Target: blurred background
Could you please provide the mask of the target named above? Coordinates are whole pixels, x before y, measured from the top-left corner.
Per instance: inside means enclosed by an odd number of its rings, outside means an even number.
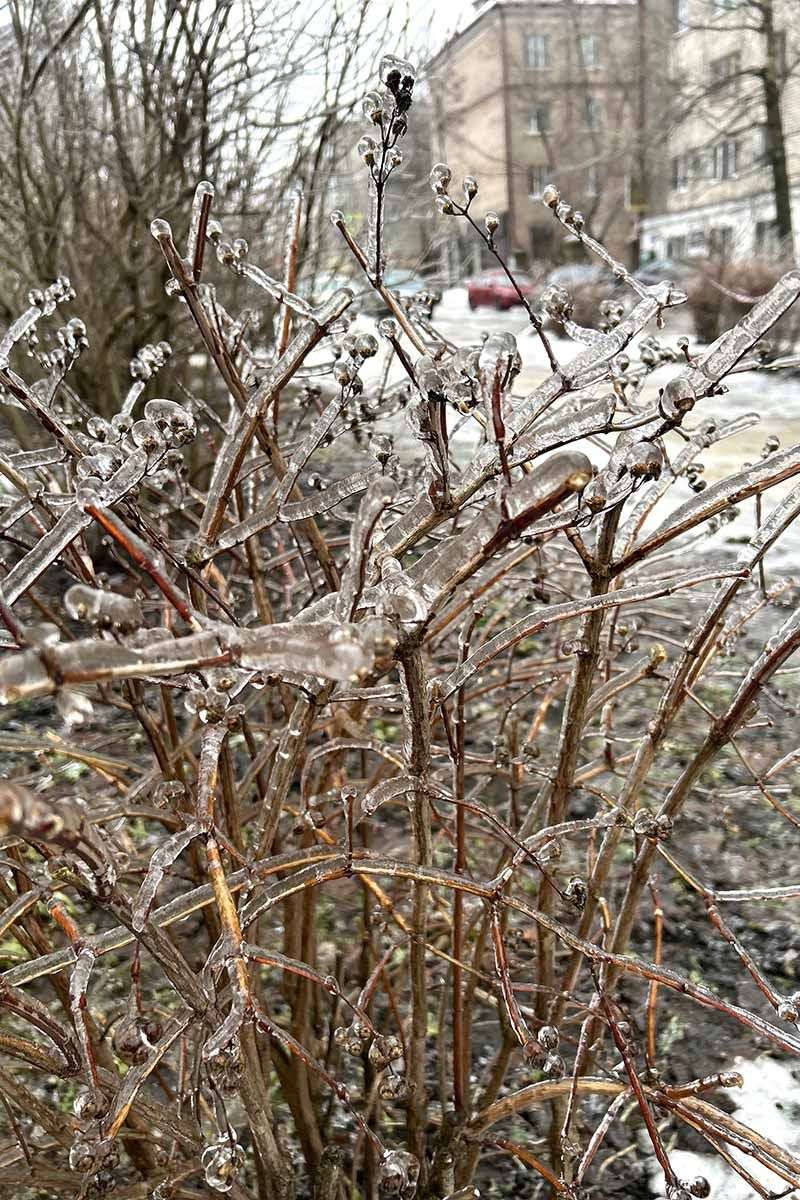
[[[168,337],[182,349],[162,264],[148,227],[155,214],[168,219],[182,242],[195,183],[206,177],[217,185],[214,215],[250,244],[252,260],[279,276],[292,193],[302,189],[299,291],[315,299],[341,283],[365,289],[328,214],[340,208],[355,238],[366,238],[367,172],[355,148],[366,124],[360,107],[382,53],[401,53],[420,70],[401,169],[394,173],[387,203],[388,285],[406,298],[432,285],[444,296],[436,314],[450,338],[469,341],[502,320],[524,327],[525,315],[496,262],[463,220],[437,214],[427,177],[434,161],[449,163],[457,192],[463,175],[474,174],[480,187],[473,212],[495,211],[501,220],[496,242],[526,295],[535,299],[553,283],[571,293],[575,323],[594,326],[622,293],[611,272],[587,260],[583,247],[554,220],[540,198],[550,182],[584,215],[587,229],[647,283],[669,277],[690,296],[673,327],[707,343],[747,309],[795,259],[800,223],[800,30],[796,0],[492,0],[411,7],[403,0],[108,0],[4,0],[0,13],[0,322],[7,326],[25,305],[26,292],[66,273],[75,287],[92,344],[75,371],[80,390],[103,391],[102,405],[114,412],[128,384],[128,363],[142,344]],[[250,335],[271,327],[275,310],[249,293],[229,296],[240,285],[232,275],[222,285],[233,307],[247,303]],[[797,319],[789,317],[775,333],[778,350],[795,345]],[[197,387],[180,353],[170,365],[174,382]]]

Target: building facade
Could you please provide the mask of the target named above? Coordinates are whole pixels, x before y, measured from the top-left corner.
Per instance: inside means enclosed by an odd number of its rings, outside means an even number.
[[[588,228],[626,261],[637,259],[640,214],[661,209],[666,182],[666,159],[663,142],[648,135],[653,119],[667,110],[667,53],[672,31],[671,0],[490,0],[477,6],[473,20],[443,48],[428,67],[433,109],[433,151],[452,168],[457,187],[464,174],[476,175],[480,186],[475,212],[496,211],[501,219],[500,238],[516,265],[557,261],[571,255],[568,240],[540,201],[545,185],[554,183],[567,201],[584,213]],[[450,232],[451,270],[468,267],[475,247],[461,224]]]
[[[676,0],[674,29],[670,49],[673,115],[668,138],[670,177],[662,213],[643,220],[641,247],[644,257],[690,260],[715,254],[728,258],[797,257],[800,239],[800,0]],[[781,244],[777,234],[775,192],[764,74],[773,70],[780,95],[780,120],[789,184],[788,195],[793,218],[794,246]]]

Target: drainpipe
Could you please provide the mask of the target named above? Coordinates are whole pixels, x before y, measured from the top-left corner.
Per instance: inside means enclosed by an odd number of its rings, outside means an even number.
[[[509,54],[507,36],[506,13],[504,8],[499,6],[501,46],[501,67],[505,150],[505,167],[507,198],[507,252],[512,263],[516,241],[515,214],[513,180],[512,121],[510,99],[510,87]]]

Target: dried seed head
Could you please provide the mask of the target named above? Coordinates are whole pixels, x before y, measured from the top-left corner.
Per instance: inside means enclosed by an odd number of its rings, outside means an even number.
[[[557,1049],[560,1043],[560,1035],[558,1029],[552,1025],[544,1025],[537,1031],[537,1040],[544,1049],[549,1051],[553,1051]]]
[[[415,1194],[420,1171],[420,1164],[416,1157],[404,1150],[388,1150],[382,1155],[379,1166],[379,1189],[386,1194],[399,1196],[404,1200],[410,1200]]]
[[[402,1045],[397,1037],[393,1035],[376,1035],[373,1040],[368,1053],[369,1061],[376,1070],[382,1070],[391,1063],[403,1058],[403,1050]]]

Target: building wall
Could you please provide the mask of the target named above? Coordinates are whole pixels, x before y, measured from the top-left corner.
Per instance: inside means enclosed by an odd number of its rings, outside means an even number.
[[[642,250],[659,258],[680,250],[683,238],[686,257],[701,257],[719,246],[732,256],[744,257],[768,252],[773,243],[770,227],[775,215],[771,170],[764,159],[763,131],[765,118],[762,84],[747,71],[765,62],[763,36],[749,27],[758,15],[749,0],[727,10],[712,0],[684,0],[682,15],[687,27],[672,34],[671,70],[674,92],[675,117],[669,132],[670,179],[662,215],[646,220],[643,231]],[[782,94],[782,112],[789,178],[800,181],[800,72],[794,64],[800,53],[800,5],[797,0],[774,0],[775,26],[785,35],[787,71]],[[800,222],[800,185],[793,197],[795,243]],[[723,144],[736,144],[734,170]],[[720,79],[726,61],[732,66],[729,79]]]
[[[629,258],[638,220],[626,202],[645,166],[651,203],[661,204],[666,164],[661,145],[650,136],[637,137],[641,123],[664,111],[670,25],[668,0],[608,3],[573,3],[569,0],[524,3],[495,3],[485,6],[471,26],[449,44],[433,63],[431,81],[440,152],[459,178],[466,172],[477,176],[481,189],[475,208],[481,213],[492,207],[505,217],[505,236],[518,261],[561,258],[567,252],[562,231],[542,205],[538,194],[545,181],[557,184],[566,199],[585,214],[588,227],[619,256]],[[584,62],[580,51],[581,39],[592,36],[596,62]],[[538,131],[532,117],[546,109],[546,127]],[[532,37],[546,39],[546,56],[542,60],[539,45],[528,46]],[[596,127],[591,129],[587,104],[595,106]]]

